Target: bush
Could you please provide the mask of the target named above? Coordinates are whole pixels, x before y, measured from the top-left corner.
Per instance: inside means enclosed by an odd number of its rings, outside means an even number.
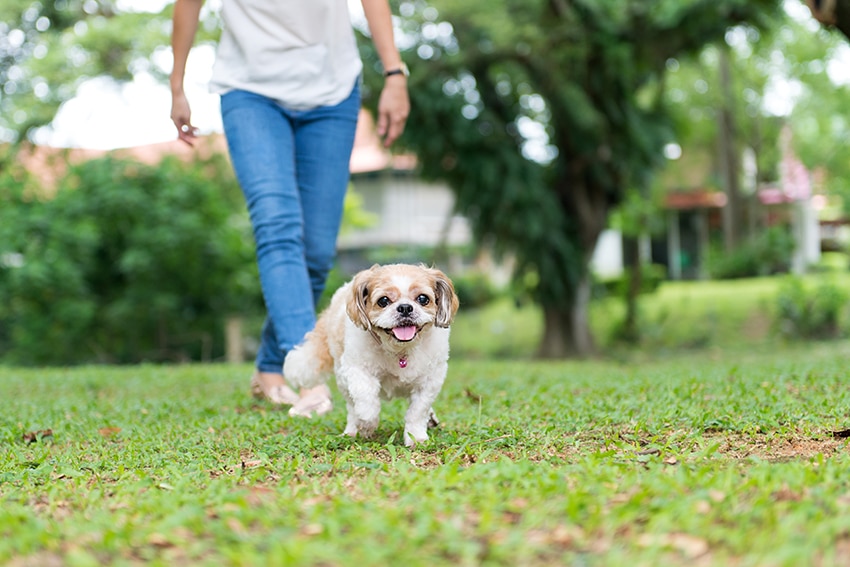
[[[260,311],[261,305],[250,227],[236,182],[224,157],[188,165],[170,158],[155,167],[109,157],[93,160],[71,168],[52,199],[35,200],[23,185],[7,178],[0,186],[3,205],[0,215],[0,257],[20,259],[14,263],[0,262],[0,301],[5,307],[0,327],[4,361],[27,364],[158,361],[211,359],[223,354],[223,318],[235,312]]]
[[[317,312],[322,313],[329,305],[334,293],[348,281],[352,278],[343,272],[338,265],[335,265],[329,273],[326,283],[324,291],[317,306]]]
[[[600,299],[608,297],[618,297],[622,298],[626,297],[630,280],[630,276],[627,272],[622,275],[614,278],[601,279],[594,282],[594,298]],[[655,292],[666,279],[667,275],[667,271],[665,265],[655,264],[641,264],[641,271],[640,294],[647,294]]]
[[[834,273],[847,272],[850,265],[847,254],[843,252],[823,252],[818,263],[809,267],[809,272],[820,273]]]
[[[479,271],[470,271],[458,276],[452,278],[453,283],[460,305],[465,309],[483,307],[494,300],[498,297],[498,293],[489,278],[487,274]]]
[[[847,305],[848,293],[833,283],[822,281],[813,289],[808,289],[800,277],[789,277],[781,284],[777,297],[777,327],[781,335],[788,339],[821,339],[836,338],[841,335],[841,317]]]
[[[732,252],[728,252],[718,249],[712,250],[709,259],[709,271],[713,279],[731,279],[763,276],[788,272],[795,243],[793,237],[786,228],[777,226],[769,228],[754,238],[740,246]]]

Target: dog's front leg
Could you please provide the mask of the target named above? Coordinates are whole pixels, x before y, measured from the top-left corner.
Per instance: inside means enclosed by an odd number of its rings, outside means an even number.
[[[380,382],[374,377],[359,369],[348,368],[337,372],[338,385],[346,400],[347,414],[347,423],[344,433],[353,437],[359,434],[365,438],[369,438],[373,436],[379,424],[380,410]]]
[[[428,440],[427,430],[432,417],[435,423],[436,421],[435,415],[433,411],[432,406],[440,390],[426,389],[424,390],[416,390],[411,394],[410,403],[405,416],[404,442],[406,446],[411,447],[418,443],[424,442]]]

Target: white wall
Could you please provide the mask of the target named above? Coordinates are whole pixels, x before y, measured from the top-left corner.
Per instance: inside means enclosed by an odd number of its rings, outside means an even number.
[[[397,176],[387,173],[369,177],[355,178],[352,183],[355,191],[363,198],[363,208],[376,217],[376,222],[369,228],[347,231],[340,235],[338,245],[340,249],[362,248],[385,245],[409,245],[434,246],[440,243],[444,233],[447,229],[446,243],[451,246],[468,244],[473,239],[467,220],[461,216],[453,214],[454,195],[448,187],[437,184],[429,184],[408,176]]]
[[[601,234],[599,238],[591,260],[591,269],[593,273],[602,278],[617,277],[621,276],[623,272],[623,258],[622,235],[619,230],[611,229],[606,229]]]

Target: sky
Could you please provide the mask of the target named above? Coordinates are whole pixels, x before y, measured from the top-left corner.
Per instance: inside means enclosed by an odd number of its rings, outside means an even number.
[[[54,120],[52,128],[39,133],[37,141],[48,145],[62,147],[80,147],[94,149],[111,149],[156,143],[176,139],[176,130],[170,119],[171,103],[170,88],[150,75],[138,73],[132,83],[118,84],[108,78],[98,78],[87,81],[80,86],[76,96],[61,107]],[[222,131],[218,96],[208,92],[207,87],[215,51],[210,45],[193,49],[188,59],[184,85],[192,110],[192,120],[202,134]],[[171,65],[169,49],[168,54],[168,69]]]
[[[43,129],[36,134],[36,142],[56,147],[79,147],[93,149],[114,149],[169,141],[176,138],[176,130],[170,119],[171,101],[169,86],[145,72],[135,74],[133,82],[120,84],[105,77],[88,80],[79,86],[76,96],[61,106],[51,126]],[[192,109],[192,119],[201,134],[222,131],[218,95],[210,94],[207,88],[214,59],[214,48],[210,46],[197,46],[191,51],[187,61],[184,87]],[[117,0],[118,9],[157,13],[175,0]],[[170,46],[164,46],[152,56],[153,63],[167,74],[172,66]],[[208,0],[204,9],[215,8],[221,0]]]
[[[117,84],[108,78],[97,78],[84,82],[79,88],[76,96],[61,106],[51,126],[43,129],[35,135],[37,143],[58,147],[76,147],[92,149],[114,149],[169,141],[176,138],[176,130],[170,119],[171,99],[169,86],[146,73],[138,73],[130,84]],[[213,46],[205,45],[193,48],[187,61],[184,88],[192,110],[192,120],[201,135],[223,131],[219,108],[219,96],[208,92],[207,84],[210,78],[215,55]],[[119,0],[118,8],[157,13],[174,0]],[[171,49],[165,46],[152,56],[154,64],[167,73],[172,69]],[[363,18],[360,0],[348,0],[353,19],[356,23]],[[205,9],[215,8],[221,0],[207,0]]]
[[[98,78],[87,81],[80,86],[77,95],[62,106],[56,116],[52,126],[42,129],[36,136],[37,143],[60,147],[78,147],[94,149],[111,149],[163,142],[176,139],[176,132],[170,118],[171,97],[168,86],[146,73],[138,73],[132,82],[119,85],[107,78]],[[184,87],[192,109],[192,120],[201,135],[222,131],[218,95],[209,93],[207,87],[214,59],[214,47],[206,45],[193,48],[188,59]],[[793,100],[796,89],[794,85],[778,78],[766,103],[768,110],[775,114],[787,114],[793,106]],[[845,46],[839,58],[828,65],[828,71],[834,82],[850,83],[850,47]],[[174,0],[119,0],[119,8],[143,11],[158,12]],[[785,4],[787,10],[795,17],[809,20],[815,29],[818,25],[811,17],[806,7],[798,0],[787,0]],[[153,63],[167,73],[171,68],[171,52],[167,45],[153,55]],[[359,26],[363,23],[362,9],[359,0],[348,0],[353,19]],[[204,9],[214,8],[222,0],[208,0]]]

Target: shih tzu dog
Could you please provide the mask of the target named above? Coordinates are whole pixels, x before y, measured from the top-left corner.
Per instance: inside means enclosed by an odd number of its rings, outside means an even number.
[[[284,362],[284,376],[295,388],[310,388],[326,383],[333,373],[347,407],[347,422],[344,433],[352,437],[358,435],[368,438],[374,434],[378,425],[382,399],[408,398],[409,404],[405,417],[404,444],[410,446],[428,439],[427,428],[439,425],[432,406],[441,389],[448,369],[450,327],[458,308],[458,300],[452,282],[442,271],[420,265],[394,264],[373,267],[358,274],[335,293],[328,308],[320,316],[315,329],[306,336],[304,342],[289,353]]]

